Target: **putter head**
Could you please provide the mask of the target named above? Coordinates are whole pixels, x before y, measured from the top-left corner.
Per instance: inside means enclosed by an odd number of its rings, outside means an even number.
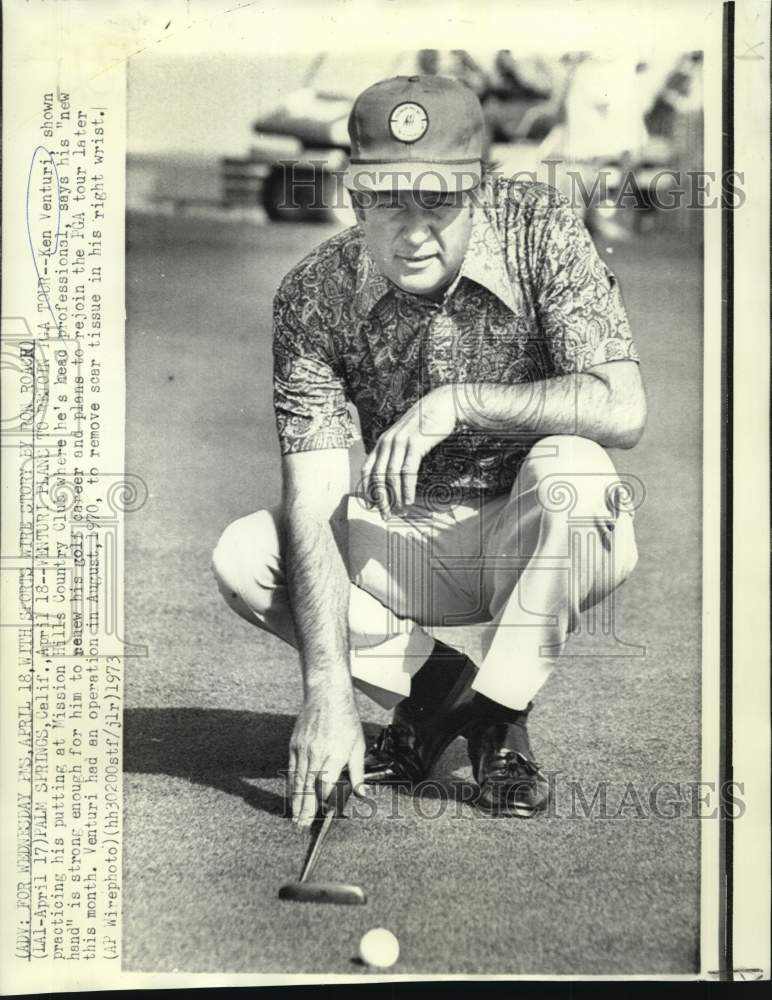
[[[279,889],[279,898],[286,901],[347,905],[362,905],[366,903],[366,896],[362,888],[356,885],[331,882],[305,882],[298,881],[285,884]]]

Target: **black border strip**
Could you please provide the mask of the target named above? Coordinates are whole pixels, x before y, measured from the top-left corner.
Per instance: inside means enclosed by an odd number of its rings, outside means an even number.
[[[722,206],[722,355],[721,392],[722,402],[721,425],[721,536],[720,551],[721,573],[720,626],[720,787],[726,787],[733,779],[732,669],[733,635],[733,367],[734,334],[733,309],[734,275],[734,220],[729,199],[724,199]],[[719,819],[719,971],[721,980],[733,982],[733,866],[734,846],[732,820],[727,809]],[[735,2],[730,0],[723,7],[722,177],[734,169],[734,88]]]

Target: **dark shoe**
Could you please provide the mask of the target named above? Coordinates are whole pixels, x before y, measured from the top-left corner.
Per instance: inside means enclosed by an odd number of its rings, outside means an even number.
[[[480,722],[474,723],[467,732],[469,754],[479,791],[475,804],[482,811],[494,816],[513,816],[529,818],[546,809],[549,801],[550,787],[547,779],[531,755],[524,721],[512,726]],[[511,741],[516,743],[521,749],[510,749],[506,744]]]
[[[454,739],[462,733],[472,718],[471,707],[473,696],[471,685],[476,673],[475,665],[464,656],[437,641],[431,656],[414,678],[412,695],[400,702],[395,710],[392,723],[385,727],[366,751],[364,766],[366,783],[408,786],[417,785],[429,775],[432,767]]]

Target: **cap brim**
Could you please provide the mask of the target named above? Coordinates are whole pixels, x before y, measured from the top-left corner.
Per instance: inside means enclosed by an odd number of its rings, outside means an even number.
[[[449,193],[473,189],[478,186],[481,180],[482,166],[480,160],[462,164],[441,164],[430,162],[413,162],[397,163],[391,162],[351,163],[343,176],[344,185],[351,190],[363,192],[389,191],[438,192]]]

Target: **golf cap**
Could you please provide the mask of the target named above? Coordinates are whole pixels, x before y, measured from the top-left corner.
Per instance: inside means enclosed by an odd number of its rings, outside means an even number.
[[[348,127],[351,144],[350,163],[343,180],[347,187],[356,191],[391,191],[400,190],[455,192],[475,188],[481,179],[485,128],[482,108],[476,95],[467,85],[453,78],[438,76],[401,76],[375,83],[357,97],[350,113]]]

